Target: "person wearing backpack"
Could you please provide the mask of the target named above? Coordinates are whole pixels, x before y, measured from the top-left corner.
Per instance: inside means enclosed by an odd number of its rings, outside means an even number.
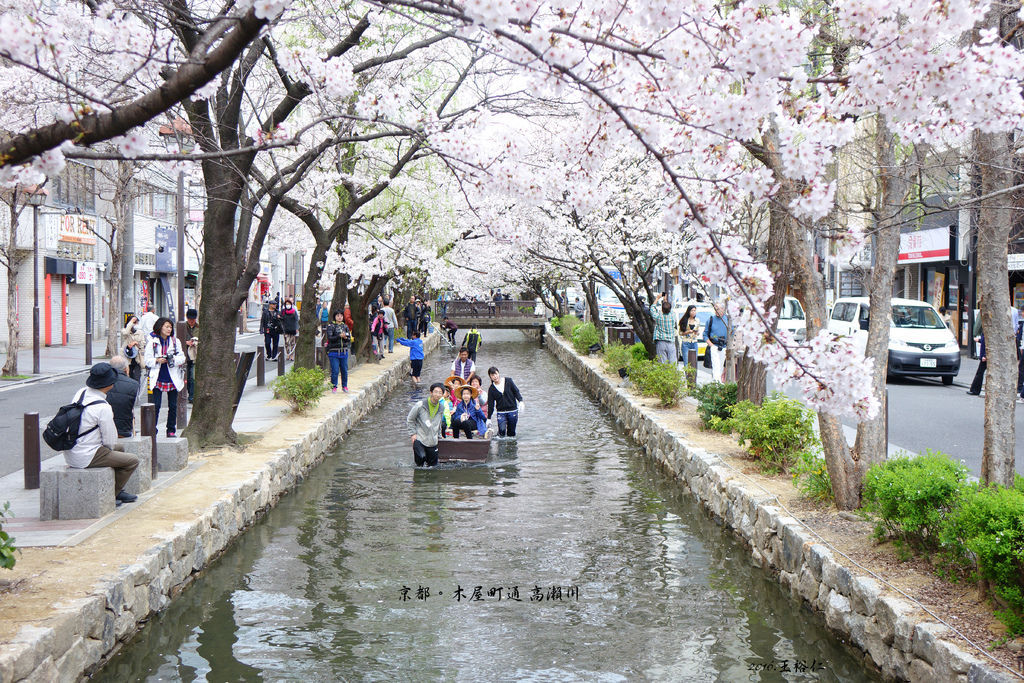
[[[330,364],[332,392],[337,392],[339,370],[341,375],[343,393],[348,393],[347,381],[348,377],[348,358],[351,346],[351,333],[349,327],[345,324],[343,313],[339,311],[334,314],[334,322],[326,325],[324,336],[324,344]]]
[[[136,455],[125,453],[123,445],[117,443],[118,436],[111,405],[107,401],[107,395],[117,382],[118,375],[112,366],[102,361],[92,367],[85,387],[76,394],[75,404],[82,406],[77,423],[69,419],[65,434],[68,439],[74,438],[73,444],[65,453],[65,461],[70,468],[110,467],[114,470],[116,499],[116,505],[137,500],[137,496],[122,491],[138,464]],[[47,431],[51,430],[52,421],[47,427]],[[71,411],[66,414],[70,416],[76,411]]]

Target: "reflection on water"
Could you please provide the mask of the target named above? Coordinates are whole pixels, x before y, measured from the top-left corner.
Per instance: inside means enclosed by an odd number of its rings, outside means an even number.
[[[517,441],[506,443],[484,464],[415,469],[404,417],[426,389],[402,388],[354,429],[347,440],[320,466],[100,673],[100,680],[456,680],[607,681],[630,680],[868,680],[871,675],[826,632],[820,619],[803,610],[747,561],[747,552],[708,520],[686,493],[648,462],[553,358],[515,333],[490,333],[480,355],[482,366],[496,365],[521,386],[526,402]],[[424,380],[445,377],[449,360],[435,357],[426,362]],[[791,671],[751,671],[769,664]],[[815,673],[794,670],[817,663]]]

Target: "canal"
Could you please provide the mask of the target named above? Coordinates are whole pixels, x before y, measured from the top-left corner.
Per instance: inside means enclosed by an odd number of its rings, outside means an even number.
[[[526,400],[517,443],[484,465],[415,470],[405,420],[412,401],[423,398],[428,382],[446,378],[451,355],[444,350],[425,361],[423,389],[397,388],[303,483],[235,544],[96,676],[100,681],[334,681],[437,680],[620,681],[873,680],[858,658],[828,633],[821,618],[802,608],[750,563],[743,547],[710,521],[683,489],[649,462],[607,414],[550,354],[516,332],[485,332],[479,359],[483,369],[492,364],[518,383]]]

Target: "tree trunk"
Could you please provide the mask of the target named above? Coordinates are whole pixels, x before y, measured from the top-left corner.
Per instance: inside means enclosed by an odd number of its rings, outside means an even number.
[[[336,312],[343,312],[346,301],[348,279],[347,275],[339,270],[335,274],[335,284],[332,299],[330,315],[333,322],[333,317]]]
[[[316,315],[316,308],[317,294],[316,287],[323,273],[323,267],[316,264],[325,262],[327,250],[329,245],[317,244],[312,253],[303,286],[302,295],[303,304],[299,317],[299,330],[298,341],[295,353],[295,367],[310,368],[315,367],[315,347],[314,342],[319,321]]]
[[[591,321],[597,328],[599,332],[602,332],[604,325],[600,318],[600,313],[597,302],[596,293],[596,288],[592,280],[587,280],[584,284],[584,290],[588,308],[591,317]]]
[[[191,448],[201,448],[234,443],[236,436],[232,426],[234,414],[235,378],[234,344],[236,330],[237,312],[244,299],[236,294],[238,283],[234,244],[235,204],[220,197],[210,197],[204,217],[204,246],[206,254],[203,266],[203,287],[200,308],[200,338],[195,370],[196,378],[195,405],[185,433],[189,438]],[[224,186],[231,182],[228,178],[222,177]],[[209,182],[208,187],[217,185]]]
[[[118,162],[118,166],[114,191],[114,220],[112,224],[111,247],[110,288],[108,299],[108,308],[105,355],[109,358],[121,353],[119,334],[123,327],[120,307],[122,288],[122,272],[126,243],[127,224],[131,214],[131,195],[130,190],[134,167],[133,162]],[[178,314],[184,320],[184,311]]]
[[[987,365],[985,388],[984,440],[981,469],[982,482],[1009,487],[1013,485],[1015,467],[1015,401],[1017,370],[1017,359],[1011,322],[1007,257],[1009,236],[1012,225],[1012,210],[1006,196],[997,196],[979,203],[977,234],[977,275],[982,329],[985,339]],[[976,161],[980,167],[980,195],[985,196],[1012,186],[1012,158],[1010,137],[1005,134],[976,132],[974,142]]]
[[[870,296],[869,323],[865,356],[875,361],[871,375],[872,393],[883,408],[875,418],[858,424],[854,451],[866,467],[886,460],[888,452],[885,400],[889,340],[892,317],[891,308],[892,288],[898,260],[901,228],[904,222],[903,211],[908,191],[908,165],[898,166],[895,155],[896,140],[880,117],[876,133],[877,196],[876,217],[877,230],[873,242],[874,259],[868,284]]]
[[[7,357],[2,369],[2,375],[6,377],[18,376],[18,353],[20,346],[20,323],[18,313],[17,281],[20,269],[21,259],[14,259],[14,249],[8,251],[9,259],[7,270],[7,310],[8,338]],[[13,235],[10,243],[13,248],[15,241]],[[16,228],[12,227],[12,232]]]

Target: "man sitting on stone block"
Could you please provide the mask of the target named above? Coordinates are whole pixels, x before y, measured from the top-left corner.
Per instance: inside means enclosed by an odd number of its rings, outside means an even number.
[[[133,436],[134,406],[139,390],[139,383],[128,375],[129,362],[124,356],[116,355],[111,358],[110,364],[118,374],[114,385],[107,394],[106,399],[112,409],[114,422],[118,437],[125,438]]]
[[[116,442],[118,437],[112,406],[107,402],[108,393],[114,388],[119,375],[109,363],[101,362],[92,367],[84,389],[77,393],[74,400],[86,406],[82,412],[78,432],[79,436],[72,448],[65,452],[65,460],[70,468],[110,467],[114,470],[116,498],[116,505],[137,500],[137,496],[124,492],[123,488],[138,465],[138,457],[124,452],[124,447]]]

